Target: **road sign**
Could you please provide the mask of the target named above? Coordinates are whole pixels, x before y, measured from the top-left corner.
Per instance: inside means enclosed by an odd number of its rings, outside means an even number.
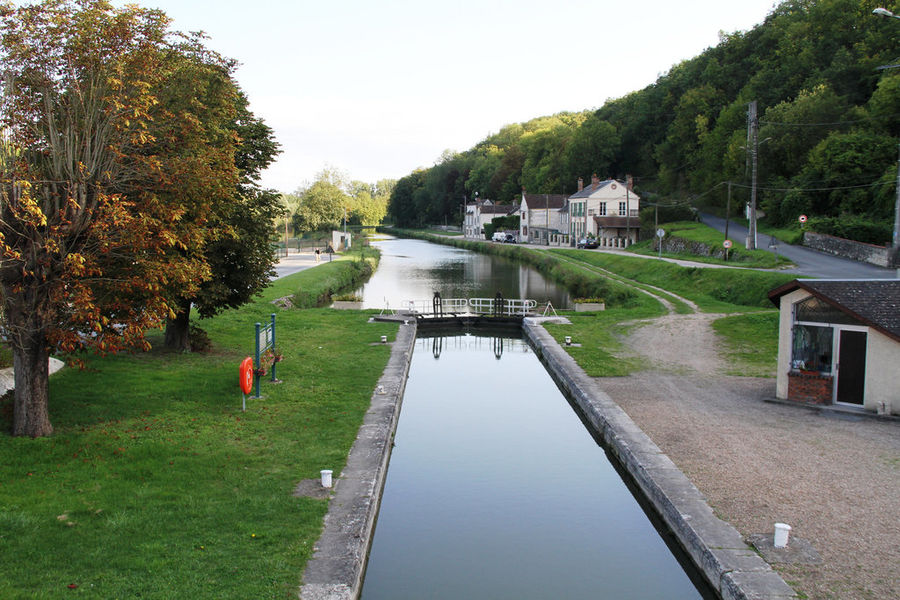
[[[665,230],[661,228],[660,228],[656,230],[656,236],[660,238],[663,238],[665,235]]]
[[[801,223],[805,223],[807,220],[807,216],[805,215],[800,215],[799,218],[799,222]]]
[[[725,240],[723,243],[724,248],[729,249],[732,247],[733,243],[731,240]]]

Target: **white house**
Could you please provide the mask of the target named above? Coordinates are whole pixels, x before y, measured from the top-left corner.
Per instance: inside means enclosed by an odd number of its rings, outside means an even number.
[[[463,227],[464,237],[484,239],[484,225],[491,222],[494,218],[508,215],[514,212],[518,208],[514,205],[503,205],[495,204],[490,200],[477,200],[476,202],[467,204]]]
[[[574,240],[590,237],[597,238],[600,247],[626,247],[637,241],[640,228],[639,211],[640,197],[633,192],[630,177],[627,178],[627,183],[612,179],[601,181],[593,174],[591,184],[585,187],[581,178],[578,179],[578,191],[569,198],[570,231]]]
[[[769,291],[769,299],[780,308],[779,342],[776,387],[776,398],[809,404],[855,407],[882,414],[900,414],[900,385],[897,371],[900,366],[900,279],[868,280],[838,280],[812,279],[794,281]]]
[[[521,203],[519,209],[520,220],[519,237],[520,241],[548,245],[569,245],[569,217],[567,196],[558,194],[529,194],[523,190]]]

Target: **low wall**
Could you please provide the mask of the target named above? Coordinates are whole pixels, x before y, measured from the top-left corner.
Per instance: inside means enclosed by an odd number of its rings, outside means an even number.
[[[803,245],[813,249],[837,256],[888,268],[900,265],[892,264],[891,248],[887,247],[864,243],[815,232],[804,232]],[[896,256],[892,262],[896,263]]]
[[[299,596],[300,600],[354,600],[359,596],[384,482],[416,337],[416,320],[399,318],[400,324],[396,338],[392,345],[391,357],[372,395],[371,405],[349,454],[346,466],[335,481],[334,491],[324,523],[323,533],[315,545],[313,557],[307,563]]]

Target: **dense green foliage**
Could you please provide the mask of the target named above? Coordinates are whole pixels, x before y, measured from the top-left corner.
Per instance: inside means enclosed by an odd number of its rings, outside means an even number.
[[[520,219],[519,215],[507,215],[493,218],[490,223],[486,223],[484,226],[484,238],[490,240],[494,232],[498,231],[513,230],[518,231],[520,226]]]
[[[748,151],[748,103],[759,102],[759,204],[774,225],[796,224],[797,215],[842,217],[851,213],[872,222],[888,223],[892,217],[900,116],[900,69],[876,69],[896,62],[900,22],[871,15],[879,0],[786,0],[773,9],[763,23],[749,31],[721,35],[720,43],[696,57],[676,65],[648,87],[607,103],[595,112],[563,113],[506,126],[465,152],[444,154],[436,165],[401,178],[392,194],[389,212],[398,226],[414,226],[459,219],[461,203],[475,194],[501,202],[515,200],[523,187],[533,193],[574,193],[578,177],[634,175],[640,196],[669,203],[696,196],[708,207],[725,207],[727,193],[722,181],[734,181],[731,207],[737,212],[749,198]]]
[[[321,232],[340,227],[345,223],[351,227],[370,227],[380,225],[387,213],[388,200],[396,181],[387,179],[371,184],[356,180],[349,180],[345,174],[333,169],[327,168],[318,173],[315,181],[309,185],[302,186],[292,193],[281,195],[281,204],[293,228],[295,236],[312,232]]]

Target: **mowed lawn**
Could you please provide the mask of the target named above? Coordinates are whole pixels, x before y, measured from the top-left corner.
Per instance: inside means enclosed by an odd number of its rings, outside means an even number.
[[[86,370],[68,368],[51,378],[50,414],[56,433],[45,439],[10,438],[6,426],[0,437],[0,598],[282,598],[295,597],[305,563],[320,532],[328,501],[292,496],[298,480],[319,477],[319,469],[341,470],[389,354],[389,346],[378,343],[381,335],[395,337],[395,325],[367,323],[368,314],[352,311],[280,309],[270,301],[308,285],[326,265],[277,281],[258,302],[198,324],[208,331],[215,346],[210,354],[179,354],[156,350],[143,354],[88,358]],[[285,359],[276,366],[281,385],[263,381],[261,400],[247,399],[247,412],[242,412],[237,365],[254,350],[254,322],[268,323],[270,313],[276,313],[278,349]]]

